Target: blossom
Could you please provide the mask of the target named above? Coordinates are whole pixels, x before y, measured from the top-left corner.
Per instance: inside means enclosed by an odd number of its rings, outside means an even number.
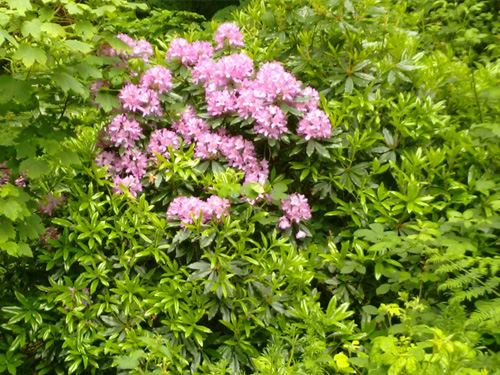
[[[170,46],[167,52],[167,59],[175,59],[180,60],[181,63],[186,66],[190,66],[196,64],[200,60],[204,58],[208,58],[212,56],[214,51],[210,43],[203,41],[196,41],[192,44],[183,38],[176,38],[171,41]]]
[[[305,232],[301,230],[299,230],[296,235],[296,239],[302,239],[306,237],[307,236]]]
[[[257,122],[254,127],[254,129],[257,134],[261,134],[269,138],[279,139],[279,135],[287,131],[287,121],[286,116],[282,110],[275,105],[270,105],[262,108],[253,114]]]
[[[39,202],[39,212],[47,215],[52,216],[53,213],[56,208],[64,202],[64,197],[54,197],[52,193],[48,193],[44,198],[44,202],[42,201]]]
[[[298,223],[302,220],[309,220],[312,216],[311,209],[305,196],[301,194],[294,193],[290,195],[288,199],[282,199],[281,201],[284,214],[280,219],[279,226],[281,229],[285,229],[289,227],[292,222]]]
[[[135,112],[141,112],[143,116],[153,114],[157,116],[162,116],[162,111],[157,93],[150,89],[129,83],[123,87],[118,96],[123,108],[128,111]]]
[[[184,223],[191,224],[201,216],[202,224],[205,224],[212,220],[219,219],[229,214],[228,210],[230,206],[229,200],[213,195],[205,201],[196,197],[189,197],[181,196],[174,199],[171,203],[167,211],[166,216],[171,219],[177,217],[182,222],[181,227],[185,228]]]
[[[118,162],[118,166],[117,170],[122,173],[125,173],[139,180],[146,174],[146,170],[147,164],[148,159],[146,155],[140,151],[135,151],[130,149],[126,151],[120,158]]]
[[[308,86],[299,93],[298,97],[309,97],[309,100],[301,102],[297,102],[291,101],[287,103],[293,106],[297,109],[302,112],[306,112],[311,111],[318,109],[320,99],[319,94],[317,90],[313,88]]]
[[[192,68],[191,73],[192,78],[193,82],[197,84],[202,83],[208,82],[211,78],[215,69],[216,64],[214,60],[209,57],[203,56],[199,58],[199,59],[196,65]]]
[[[239,29],[239,27],[233,23],[226,22],[220,25],[218,28],[214,39],[217,44],[216,49],[218,50],[224,47],[225,40],[229,46],[242,47],[244,46],[243,40],[243,36]]]
[[[142,129],[138,121],[123,114],[121,115],[117,115],[112,121],[108,127],[108,134],[111,142],[113,142],[116,147],[122,146],[126,148],[131,148],[135,146],[135,142],[141,138],[142,134]]]
[[[331,125],[328,117],[325,112],[319,109],[316,109],[307,113],[304,118],[299,121],[297,129],[297,134],[305,135],[305,140],[324,138],[330,138],[332,134]]]
[[[193,108],[190,106],[188,106],[186,111],[180,115],[181,119],[180,121],[175,121],[172,126],[172,127],[183,139],[186,144],[191,144],[193,140],[197,140],[200,135],[205,133],[209,131],[209,127],[207,123],[201,119],[197,118]]]
[[[148,146],[148,153],[152,153],[154,152],[162,155],[167,156],[168,146],[172,146],[173,149],[178,149],[180,145],[180,141],[178,135],[172,131],[165,129],[158,129],[153,132],[150,139]]]
[[[109,166],[108,171],[111,172],[116,171],[121,168],[120,164],[119,166],[120,160],[117,154],[113,152],[107,151],[102,151],[97,157],[94,162],[97,166],[106,167],[104,166]]]
[[[221,143],[221,136],[215,133],[205,132],[198,135],[197,140],[195,146],[195,150],[194,157],[204,159],[213,159],[218,155],[219,151],[219,147]]]
[[[290,73],[286,71],[280,63],[276,62],[268,62],[263,64],[257,73],[255,81],[263,92],[265,93],[267,102],[272,102],[278,99],[283,100],[293,100],[301,91],[301,83]]]
[[[154,66],[146,71],[141,77],[140,84],[140,88],[147,88],[152,89],[156,91],[160,94],[166,93],[173,88],[172,79],[172,75],[169,69],[161,66]]]
[[[216,90],[214,85],[210,85],[206,90],[206,95],[207,109],[208,113],[212,116],[217,116],[223,114],[223,113],[234,112],[237,110],[237,98],[234,93],[230,93],[227,88],[220,90]]]
[[[59,238],[59,234],[57,228],[53,227],[46,227],[45,229],[45,233],[39,237],[40,243],[42,245],[47,245],[47,240],[58,240]]]
[[[142,191],[142,186],[140,181],[137,177],[130,175],[123,177],[118,175],[114,175],[113,178],[114,187],[112,188],[112,192],[116,194],[121,194],[123,193],[120,187],[120,184],[128,188],[130,193],[135,197],[136,197],[138,193]]]

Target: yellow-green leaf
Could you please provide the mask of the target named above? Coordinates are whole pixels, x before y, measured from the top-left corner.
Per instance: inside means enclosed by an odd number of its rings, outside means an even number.
[[[53,23],[43,23],[41,26],[41,30],[46,33],[54,37],[63,37],[67,34],[66,33],[65,29],[61,26],[57,24]]]
[[[40,48],[30,46],[26,44],[21,44],[18,49],[13,56],[14,60],[21,60],[26,67],[30,67],[36,62],[37,62],[43,65],[47,62],[47,57],[45,51]]]
[[[21,27],[21,31],[23,36],[26,37],[30,35],[36,40],[40,39],[41,33],[41,26],[42,24],[38,18],[32,19],[34,20],[24,22]]]

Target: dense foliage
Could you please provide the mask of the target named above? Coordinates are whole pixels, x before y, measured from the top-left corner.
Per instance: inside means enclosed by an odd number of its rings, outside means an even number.
[[[448,374],[467,375],[500,374],[500,258],[498,254],[500,221],[500,117],[499,6],[496,1],[290,0],[253,0],[217,13],[211,22],[196,14],[117,0],[0,0],[0,373],[19,374],[85,373],[114,374]]]

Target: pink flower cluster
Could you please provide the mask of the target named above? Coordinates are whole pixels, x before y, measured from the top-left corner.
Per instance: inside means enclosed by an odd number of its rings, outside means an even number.
[[[46,215],[51,216],[57,207],[63,203],[65,199],[63,198],[65,197],[55,197],[50,193],[45,196],[43,201],[39,201],[39,212]]]
[[[284,230],[290,227],[293,222],[298,223],[302,220],[309,220],[312,216],[311,209],[305,196],[301,194],[294,193],[290,195],[288,199],[284,199],[281,201],[284,214],[279,220],[279,227]]]
[[[181,223],[181,227],[185,228],[185,223],[192,224],[201,216],[203,225],[212,220],[219,220],[224,216],[229,215],[228,210],[230,206],[229,200],[213,195],[204,201],[196,197],[189,197],[181,196],[174,199],[171,203],[166,214],[170,220],[180,219]]]
[[[130,83],[123,87],[118,96],[121,104],[124,110],[136,113],[140,113],[144,116],[153,115],[158,116],[162,116],[162,110],[157,92],[144,86],[140,86]]]
[[[181,114],[181,120],[174,122],[172,127],[183,139],[188,145],[195,141],[195,157],[200,158],[205,160],[214,159],[221,155],[225,158],[229,166],[237,168],[245,172],[246,176],[245,183],[250,182],[259,182],[263,185],[269,174],[268,164],[266,160],[258,160],[254,144],[250,141],[246,140],[241,136],[233,136],[225,133],[225,131],[212,132],[206,122],[201,119],[197,118],[193,108],[189,106],[187,111]]]
[[[173,86],[172,82],[172,75],[170,70],[164,67],[160,66],[154,66],[149,69],[141,76],[140,83],[140,87],[154,90],[160,94],[166,93],[171,90]]]
[[[108,44],[102,45],[100,51],[100,55],[107,56],[117,56],[121,57],[124,62],[131,58],[142,58],[146,64],[149,62],[149,57],[153,54],[153,50],[151,44],[144,39],[140,39],[136,41],[129,36],[125,34],[118,34],[116,37],[118,38],[128,45],[132,49],[132,53],[128,53],[124,51],[117,51],[112,47]]]
[[[254,68],[252,59],[243,53],[239,53],[222,57],[217,62],[207,56],[203,57],[191,70],[193,83],[204,84],[208,113],[213,116],[236,113],[241,117],[247,119],[255,119],[254,132],[269,138],[277,139],[288,130],[288,118],[279,105],[283,103],[293,106],[306,115],[300,123],[297,132],[306,136],[307,140],[315,138],[329,138],[331,134],[331,126],[325,113],[318,108],[319,100],[319,93],[311,87],[301,88],[301,82],[288,72],[277,62],[264,63],[253,80]]]
[[[217,43],[216,50],[223,49],[225,41],[228,46],[240,47],[244,46],[242,33],[240,31],[238,26],[232,23],[227,22],[220,25],[216,33],[215,38],[215,42]]]
[[[125,148],[133,148],[135,144],[141,137],[143,135],[141,126],[138,121],[133,118],[128,117],[125,113],[121,115],[118,115],[113,119],[108,127],[108,133],[110,141],[117,147],[123,146]]]
[[[209,42],[201,41],[197,41],[190,43],[186,40],[182,38],[175,38],[170,43],[170,47],[167,52],[167,59],[171,60],[175,59],[179,60],[182,64],[186,66],[190,66],[197,63],[201,59],[205,57],[211,57],[215,51],[212,46]]]
[[[4,162],[0,164],[0,187],[3,185],[8,184],[10,180],[12,173],[11,169],[6,167],[7,162]],[[26,172],[21,172],[19,176],[15,181],[14,184],[17,186],[26,187],[26,181],[25,183],[26,176]]]

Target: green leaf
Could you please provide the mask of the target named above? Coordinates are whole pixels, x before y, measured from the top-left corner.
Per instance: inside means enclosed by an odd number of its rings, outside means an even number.
[[[257,195],[264,193],[264,189],[262,185],[256,182],[248,182],[243,188],[246,197],[250,199],[255,199],[259,196]]]
[[[25,38],[26,37],[30,35],[35,39],[37,40],[40,38],[41,34],[41,24],[40,19],[36,18],[31,21],[26,21],[22,24],[21,29],[22,34]]]
[[[351,77],[347,77],[345,84],[345,93],[349,95],[352,93],[354,84],[352,79]]]
[[[27,10],[32,10],[32,6],[30,0],[6,0],[7,3],[10,8],[11,9],[16,10],[20,13],[18,14],[24,15]]]
[[[390,289],[391,285],[389,284],[381,284],[376,290],[377,295],[379,295],[386,294]]]
[[[5,75],[0,77],[0,103],[7,103],[14,99],[20,102],[25,102],[30,99],[32,94],[30,85],[24,81],[20,81],[9,76]]]
[[[75,33],[81,36],[85,39],[90,39],[94,36],[96,32],[96,29],[89,20],[78,20],[75,24],[74,29],[75,27]]]
[[[15,238],[16,234],[14,227],[10,222],[5,222],[1,223],[0,224],[0,241],[3,241],[10,238]]]
[[[19,234],[19,238],[23,241],[29,239],[37,239],[41,235],[45,233],[45,228],[42,223],[42,219],[38,215],[34,214],[25,219],[25,221],[17,224],[16,228],[17,228]]]
[[[95,99],[95,103],[101,105],[101,106],[105,112],[109,112],[113,110],[115,108],[119,108],[120,104],[116,95],[116,94],[106,90],[100,90]]]
[[[18,252],[18,244],[14,242],[8,241],[10,242],[3,242],[5,243],[0,242],[0,249],[6,251],[9,255],[18,257],[17,256]]]
[[[19,215],[23,210],[23,208],[16,200],[12,199],[0,199],[0,215],[4,215],[5,216],[9,219],[13,221],[15,221],[19,216]]]
[[[79,95],[85,98],[87,97],[89,93],[85,88],[82,83],[69,74],[61,70],[60,70],[53,73],[51,77],[58,87],[59,86],[66,94],[70,90]]]
[[[48,174],[51,170],[50,165],[46,161],[30,158],[22,161],[19,167],[21,171],[26,171],[29,178],[34,178],[34,179],[38,178],[42,175]]]
[[[21,44],[18,49],[13,55],[13,59],[17,60],[21,60],[25,66],[29,68],[36,62],[37,62],[43,65],[47,62],[47,57],[45,51],[40,48],[30,46],[26,44]]]
[[[41,30],[46,33],[53,37],[63,37],[67,34],[64,28],[58,24],[52,23],[43,23],[41,27]]]
[[[33,257],[33,254],[31,249],[26,243],[22,242],[21,241],[18,245],[18,256],[22,256]]]
[[[317,142],[315,142],[315,148],[319,155],[323,156],[325,158],[330,159],[330,155],[328,151],[324,146]]]
[[[0,28],[0,48],[6,39],[12,44],[17,47],[18,45],[17,41],[5,30],[2,28]]]
[[[65,44],[71,51],[80,53],[85,54],[89,53],[93,48],[90,44],[75,40],[68,40],[64,41]]]

